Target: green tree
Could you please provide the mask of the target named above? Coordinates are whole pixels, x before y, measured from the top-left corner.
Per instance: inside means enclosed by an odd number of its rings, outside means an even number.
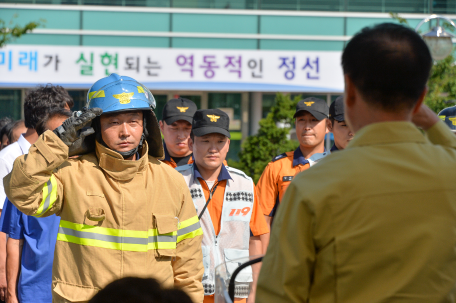
[[[443,60],[438,61],[434,61],[434,64],[432,68],[428,82],[428,86],[429,90],[425,98],[424,103],[430,107],[436,114],[445,108],[456,104],[456,69],[454,52]],[[391,17],[400,23],[410,27],[410,26],[407,20],[401,17],[396,13],[390,13]],[[442,26],[449,30],[453,30],[452,26],[444,22]]]
[[[10,42],[18,38],[27,33],[29,33],[37,27],[43,24],[46,21],[42,20],[35,22],[30,22],[24,26],[16,25],[18,24],[14,25],[13,19],[7,24],[4,20],[0,19],[0,48],[4,46]],[[18,18],[16,14],[13,18]]]
[[[275,104],[265,119],[260,120],[260,126],[258,134],[248,137],[242,146],[242,150],[239,154],[239,162],[229,161],[229,165],[244,171],[248,175],[252,177],[255,183],[257,182],[265,168],[267,163],[271,161],[273,157],[285,152],[293,150],[299,146],[299,141],[289,140],[289,133],[292,126],[294,124],[293,117],[296,105],[302,96],[297,96],[292,100],[289,95],[278,93],[275,100]],[[284,125],[289,127],[279,127],[278,124]]]

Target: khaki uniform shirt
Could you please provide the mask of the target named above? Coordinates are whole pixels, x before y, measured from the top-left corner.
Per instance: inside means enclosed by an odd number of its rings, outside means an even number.
[[[12,171],[4,180],[7,197],[25,214],[40,217],[55,214],[62,216],[55,251],[52,286],[54,302],[85,302],[112,281],[127,276],[154,277],[165,287],[180,286],[190,295],[194,302],[202,302],[204,294],[201,281],[204,270],[202,262],[202,232],[188,187],[180,174],[169,166],[148,155],[147,143],[143,146],[142,153],[137,161],[124,160],[121,155],[97,143],[96,152],[73,159],[68,159],[68,148],[52,131],[46,131],[31,148],[28,155],[17,158]]]
[[[288,188],[276,217],[267,253],[263,261],[256,297],[257,302],[265,303],[310,302],[327,303],[331,302],[358,303],[396,302],[407,303],[456,302],[456,137],[441,120],[427,132],[427,139],[413,124],[406,122],[390,122],[371,124],[361,129],[346,149],[330,155],[312,168],[303,172],[296,177]]]

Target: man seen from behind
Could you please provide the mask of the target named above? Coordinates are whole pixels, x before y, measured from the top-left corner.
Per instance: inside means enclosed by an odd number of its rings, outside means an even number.
[[[293,180],[288,188],[275,220],[268,251],[264,259],[258,285],[257,298],[260,303],[285,302],[332,302],[361,303],[397,302],[410,303],[453,302],[456,295],[456,186],[456,138],[444,123],[429,108],[422,104],[427,91],[426,85],[433,62],[427,45],[419,35],[411,29],[397,24],[385,23],[361,31],[349,41],[342,55],[342,65],[345,78],[345,120],[356,135],[346,149],[331,154],[313,168],[302,173]]]

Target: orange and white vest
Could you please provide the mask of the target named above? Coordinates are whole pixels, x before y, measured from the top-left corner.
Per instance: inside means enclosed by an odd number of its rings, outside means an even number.
[[[206,210],[200,220],[201,226],[204,232],[202,244],[203,262],[205,270],[202,281],[205,291],[205,295],[211,295],[215,293],[215,268],[223,263],[249,256],[250,222],[254,201],[254,185],[253,180],[241,171],[230,167],[226,167],[232,179],[228,179],[225,191],[221,219],[221,226],[219,234],[217,236],[208,210]],[[206,203],[206,199],[199,179],[194,177],[194,170],[193,163],[176,168],[183,176],[189,188],[198,216]],[[240,272],[236,279],[235,296],[241,298],[247,298],[252,277],[251,267],[249,267]],[[231,274],[240,264],[231,262],[227,264],[226,271]]]

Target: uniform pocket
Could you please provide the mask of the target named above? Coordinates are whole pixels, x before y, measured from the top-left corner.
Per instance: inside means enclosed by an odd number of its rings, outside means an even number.
[[[244,263],[248,261],[249,254],[249,250],[231,249],[225,248],[224,252],[227,271],[232,275],[237,268]],[[248,266],[241,271],[236,277],[235,282],[253,282],[252,274],[252,270],[250,266]]]
[[[106,215],[104,209],[95,207],[91,207],[85,212],[84,223],[84,224],[94,226],[101,226],[102,223],[106,217]]]
[[[154,232],[149,237],[149,245],[153,245],[155,249],[157,257],[172,257],[176,256],[176,248],[178,225],[178,218],[167,215],[163,215],[153,214]]]
[[[57,295],[68,301],[73,302],[85,302],[90,300],[99,290],[95,288],[73,285],[65,284],[67,283],[57,282],[53,290]],[[53,302],[54,301],[59,301],[54,298]]]

